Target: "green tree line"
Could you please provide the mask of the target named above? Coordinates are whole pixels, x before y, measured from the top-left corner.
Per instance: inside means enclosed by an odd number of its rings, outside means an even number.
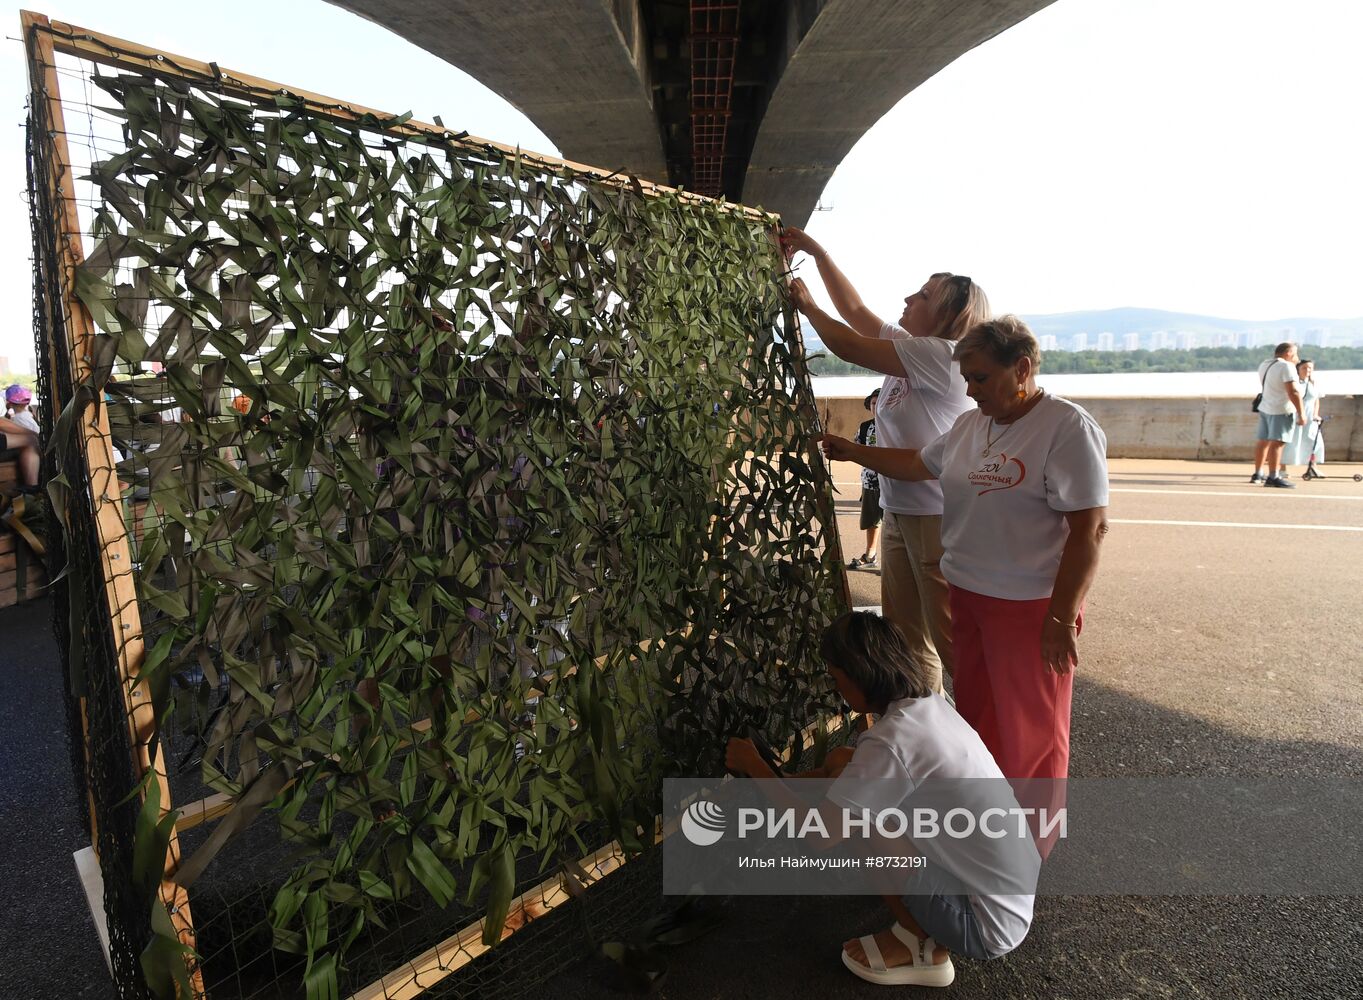
[[[1125,351],[1043,352],[1042,370],[1049,373],[1079,373],[1092,374],[1141,372],[1252,371],[1272,353],[1269,347],[1241,348],[1206,348],[1186,350],[1170,349]],[[1312,359],[1320,369],[1363,369],[1363,347],[1319,347],[1308,345],[1302,349],[1302,357]],[[826,354],[808,361],[811,374],[818,376],[841,376],[872,375],[876,373]]]
[[[37,381],[35,376],[23,374],[17,374],[6,372],[0,374],[0,390],[12,384],[17,384],[22,385],[36,392],[37,388]]]

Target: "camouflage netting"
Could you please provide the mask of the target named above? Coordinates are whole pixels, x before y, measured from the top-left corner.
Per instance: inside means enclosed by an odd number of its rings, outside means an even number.
[[[160,78],[63,61],[66,121],[88,261],[77,272],[78,295],[97,325],[92,378],[76,387],[68,363],[44,374],[59,400],[106,405],[147,653],[143,680],[155,699],[176,808],[223,793],[226,815],[182,831],[179,882],[189,886],[204,984],[211,996],[329,995],[361,986],[484,913],[493,940],[515,895],[613,839],[634,855],[651,846],[663,775],[718,772],[726,734],[755,725],[774,744],[839,710],[817,655],[818,628],[845,608],[829,478],[809,446],[816,417],[769,217],[573,171],[397,121],[346,121],[281,94],[228,93],[169,71]],[[81,494],[84,421],[56,423],[58,470]],[[146,813],[128,845],[143,883],[169,831]],[[95,710],[89,744],[93,758],[128,753],[127,727]],[[89,496],[72,504],[66,553],[88,553],[96,533]],[[127,635],[82,641],[83,673],[118,674],[113,650]],[[115,775],[93,785],[95,807],[122,815]],[[54,258],[51,205],[36,221],[41,254]],[[67,315],[53,307],[46,337],[65,344]],[[80,693],[107,700],[120,694],[109,678]],[[145,923],[118,932],[143,946],[156,935]],[[89,601],[103,593],[82,566]],[[37,102],[33,134],[48,134]],[[129,878],[113,858],[105,877]]]

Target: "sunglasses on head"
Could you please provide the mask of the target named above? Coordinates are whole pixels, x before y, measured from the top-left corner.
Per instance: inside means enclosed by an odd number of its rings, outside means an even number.
[[[952,275],[949,280],[953,283],[955,289],[954,302],[954,308],[959,309],[964,308],[969,296],[969,291],[972,285],[972,280],[969,276],[961,275]]]

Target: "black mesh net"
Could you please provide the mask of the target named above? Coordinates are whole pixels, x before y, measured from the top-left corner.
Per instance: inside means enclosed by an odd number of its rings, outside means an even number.
[[[97,838],[119,995],[141,997],[192,971],[191,987],[216,997],[325,997],[410,980],[428,948],[445,971],[430,995],[517,995],[662,906],[655,832],[663,777],[717,771],[726,735],[757,728],[775,745],[840,711],[817,655],[818,629],[847,605],[827,472],[810,448],[816,413],[769,216],[546,162],[458,135],[252,89],[170,58],[146,62],[97,39],[58,35],[56,56],[29,120],[37,324],[56,515],[54,606],[69,685],[73,760]]]

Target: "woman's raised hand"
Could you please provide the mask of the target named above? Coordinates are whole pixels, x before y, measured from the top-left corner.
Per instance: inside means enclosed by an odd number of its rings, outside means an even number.
[[[801,313],[807,315],[816,306],[809,290],[803,279],[796,278],[791,281],[789,287],[789,292],[792,305]]]
[[[830,461],[854,461],[853,450],[858,446],[848,439],[834,435],[826,434],[819,439],[819,445],[826,459]]]
[[[802,251],[816,257],[822,251],[822,247],[799,227],[787,227],[782,230],[780,237],[781,244],[787,258],[793,257],[796,252]]]

